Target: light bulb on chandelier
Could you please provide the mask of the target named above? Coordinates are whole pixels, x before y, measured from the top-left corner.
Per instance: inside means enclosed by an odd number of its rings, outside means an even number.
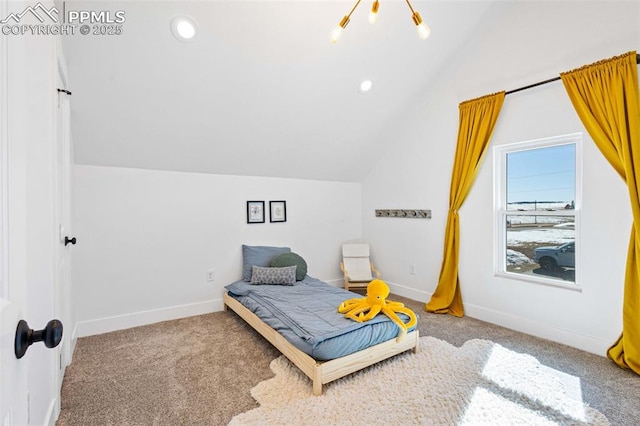
[[[348,16],[344,16],[340,23],[334,29],[330,35],[330,41],[335,44],[340,37],[344,29],[349,22],[349,18]]]
[[[377,18],[378,11],[379,7],[379,1],[377,0],[375,0],[372,6],[371,12],[370,13],[368,19],[371,24],[373,24],[376,22]]]
[[[412,19],[415,24],[420,39],[425,39],[429,37],[431,33],[430,29],[423,21],[419,13],[414,10],[409,0],[405,0],[411,11],[412,15]],[[330,40],[332,43],[336,43],[346,26],[350,22],[350,17],[357,7],[361,0],[358,0],[347,16],[344,16],[336,28],[332,32],[330,35]],[[369,16],[369,21],[371,24],[376,23],[379,6],[379,0],[375,0],[372,6]]]
[[[421,17],[418,12],[413,12],[415,13],[411,16],[413,20],[416,25],[419,38],[424,40],[424,39],[428,38],[431,33],[431,31],[429,27],[423,22]]]

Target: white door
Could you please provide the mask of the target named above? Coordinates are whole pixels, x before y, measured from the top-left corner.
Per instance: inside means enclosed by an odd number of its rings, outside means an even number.
[[[69,361],[60,356],[70,351],[67,338],[65,349],[46,349],[42,343],[37,343],[19,360],[15,354],[15,332],[20,319],[27,320],[31,329],[42,329],[48,320],[68,315],[68,288],[64,284],[68,278],[66,252],[57,227],[68,222],[68,197],[65,186],[68,181],[68,133],[68,123],[62,127],[62,143],[58,144],[58,122],[64,123],[69,118],[67,105],[59,115],[54,104],[56,83],[54,38],[41,36],[0,35],[0,426],[35,424],[54,424],[59,408],[59,388],[62,377],[62,367]],[[26,1],[0,0],[0,19],[8,16],[8,12],[21,12],[30,6]],[[59,155],[67,161],[64,165],[60,165]]]
[[[55,314],[65,325],[72,324],[70,309],[70,252],[76,243],[71,231],[70,210],[70,165],[71,161],[69,119],[69,93],[62,91],[58,91],[56,117],[56,132],[54,172],[55,186],[55,209],[58,243],[55,249],[55,257],[56,273],[54,294],[56,298],[55,303]],[[57,383],[58,391],[61,387],[66,366],[70,364],[72,346],[70,330],[66,330],[60,344],[57,349],[59,362],[58,363]],[[64,90],[68,89],[64,59],[59,54],[57,66],[57,88]],[[57,410],[59,411],[59,397]]]
[[[15,334],[18,321],[25,316],[26,304],[26,228],[25,173],[26,169],[24,144],[18,143],[20,130],[13,123],[9,105],[13,106],[14,92],[9,90],[20,86],[19,76],[9,73],[9,37],[4,36],[0,38],[0,425],[28,424],[27,363],[16,358],[14,351]],[[0,16],[7,16],[8,0],[0,0]],[[18,58],[11,56],[12,60]]]

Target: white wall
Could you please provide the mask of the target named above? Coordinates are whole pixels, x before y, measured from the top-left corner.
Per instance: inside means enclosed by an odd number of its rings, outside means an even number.
[[[341,243],[361,237],[361,188],[359,183],[324,182],[303,180],[216,175],[94,166],[76,165],[74,169],[74,222],[77,239],[73,260],[73,293],[79,336],[98,333],[168,319],[221,309],[223,287],[241,277],[241,244],[288,246],[306,259],[310,275],[328,281],[341,279],[339,266]],[[264,200],[268,210],[268,200],[286,200],[287,222],[270,224],[267,212],[265,224],[246,224],[246,200]],[[215,268],[215,282],[205,283],[205,270]]]
[[[638,3],[594,2],[543,2],[514,4],[498,1],[491,14],[502,18],[496,24],[478,29],[482,34],[462,53],[451,61],[450,69],[443,73],[439,92],[425,94],[424,104],[408,119],[405,134],[395,135],[397,142],[363,183],[363,238],[371,242],[378,257],[378,265],[397,292],[427,301],[436,286],[442,259],[443,238],[448,206],[450,177],[456,141],[459,102],[501,90],[508,90],[556,76],[560,72],[631,50],[640,49],[637,19],[640,14]],[[469,197],[461,210],[460,281],[467,315],[554,340],[600,354],[617,338],[621,330],[621,307],[624,267],[631,220],[625,187],[593,145],[567,99],[560,81],[538,88],[507,96],[493,139],[493,145],[584,131],[583,227],[582,236],[583,252],[582,293],[569,290],[495,277],[493,271],[493,192],[492,155],[490,150]],[[374,208],[429,208],[434,211],[432,220],[374,218]],[[416,275],[409,275],[409,264],[416,264]]]

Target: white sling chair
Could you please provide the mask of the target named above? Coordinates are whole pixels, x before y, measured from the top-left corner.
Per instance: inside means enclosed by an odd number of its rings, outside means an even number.
[[[352,244],[343,244],[342,249],[343,260],[341,263],[341,269],[344,274],[344,287],[346,290],[355,289],[366,289],[367,285],[374,279],[373,273],[376,279],[380,277],[380,272],[376,270],[373,264],[370,260],[369,244],[357,243]]]

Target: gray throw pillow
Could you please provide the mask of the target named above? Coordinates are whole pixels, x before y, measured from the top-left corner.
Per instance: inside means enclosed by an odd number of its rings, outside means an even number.
[[[251,284],[266,284],[289,285],[294,285],[296,281],[296,266],[280,267],[262,267],[253,265],[252,269]]]

